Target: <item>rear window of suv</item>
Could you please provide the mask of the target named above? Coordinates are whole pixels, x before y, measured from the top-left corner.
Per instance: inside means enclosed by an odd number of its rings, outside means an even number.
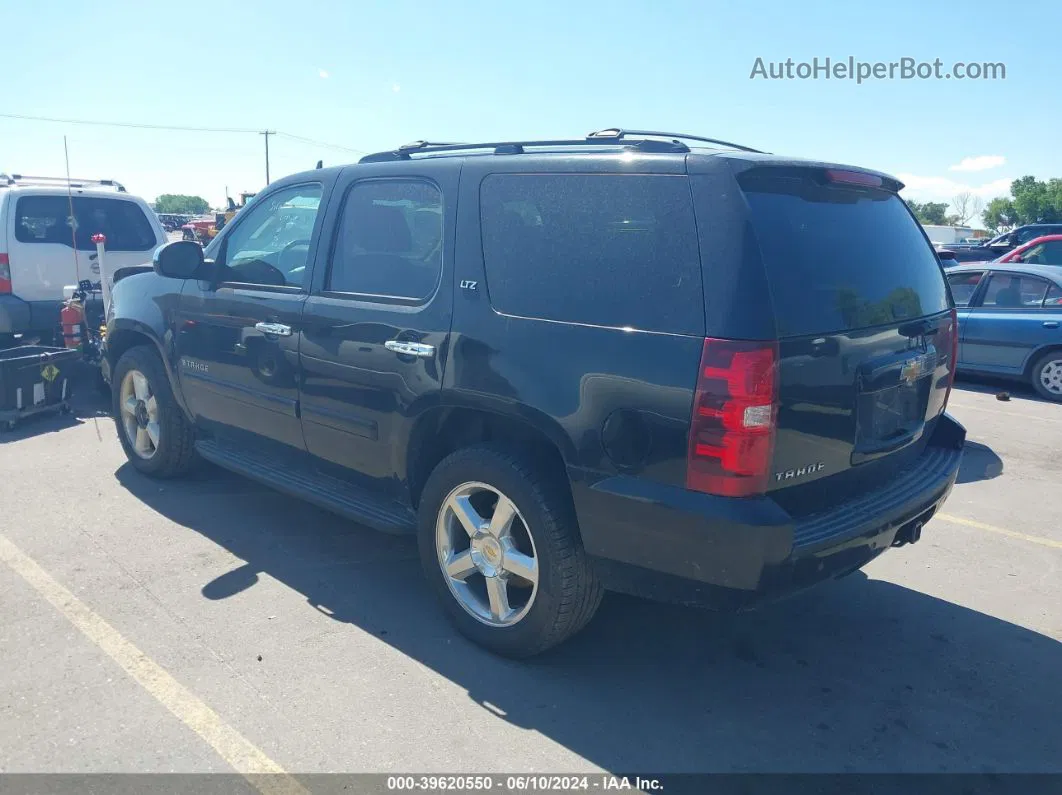
[[[813,176],[821,172],[793,169],[802,173],[772,174],[780,168],[748,171],[738,177],[751,212],[752,223],[768,277],[780,336],[803,336],[885,325],[936,313],[949,307],[944,275],[919,226],[896,194],[878,189],[855,186],[828,185]]]
[[[16,239],[23,243],[51,243],[72,247],[75,240],[79,250],[96,250],[91,238],[95,233],[103,233],[106,237],[106,249],[110,251],[148,251],[156,246],[155,232],[140,206],[129,200],[96,197],[76,196],[71,198],[64,196],[23,196],[18,198],[16,210]],[[71,202],[73,207],[73,219],[71,215]]]
[[[698,241],[688,178],[668,175],[496,174],[486,177],[481,186],[482,241],[488,291],[493,308],[502,313],[531,318],[696,335],[703,334],[704,320]]]

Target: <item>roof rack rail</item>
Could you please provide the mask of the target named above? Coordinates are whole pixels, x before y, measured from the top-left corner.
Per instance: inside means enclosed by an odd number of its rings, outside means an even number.
[[[467,146],[468,144],[453,142],[431,142],[423,140],[419,140],[399,146],[399,151],[403,151],[423,149],[432,147],[447,146]]]
[[[21,175],[23,174],[6,174],[0,173],[0,185],[11,186],[50,186],[54,185],[75,188],[80,188],[89,186],[112,187],[118,192],[126,192],[126,188],[116,180],[106,179],[87,179],[60,177]]]
[[[684,140],[697,141],[716,144],[743,151],[763,154],[762,150],[757,149],[719,139],[701,136],[679,133],[639,130],[633,130],[618,128],[609,128],[589,133],[588,138],[620,141],[628,136],[648,136],[661,137],[676,140]]]
[[[470,143],[435,143],[419,141],[404,145],[395,150],[375,153],[364,156],[357,162],[361,163],[384,162],[411,159],[411,155],[420,154],[431,154],[478,150],[492,150],[495,155],[523,154],[526,148],[541,148],[612,146],[619,146],[625,149],[646,152],[690,152],[689,147],[679,141],[634,140],[620,141],[616,138],[594,137],[587,138]]]

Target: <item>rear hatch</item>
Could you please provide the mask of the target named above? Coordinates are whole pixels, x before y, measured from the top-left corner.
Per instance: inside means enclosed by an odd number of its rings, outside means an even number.
[[[776,432],[766,491],[794,516],[806,516],[887,482],[921,454],[947,401],[954,367],[955,321],[943,272],[923,232],[887,179],[862,171],[814,166],[753,166],[736,174],[748,211],[748,223],[765,272],[778,338]]]

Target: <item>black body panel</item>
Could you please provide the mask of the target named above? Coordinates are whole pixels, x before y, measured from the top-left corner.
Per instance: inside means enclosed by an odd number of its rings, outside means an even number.
[[[858,568],[892,544],[917,540],[917,531],[946,497],[956,478],[965,431],[944,412],[952,365],[937,332],[950,318],[949,307],[935,304],[922,313],[802,335],[780,328],[780,296],[763,256],[767,248],[736,176],[749,169],[844,168],[754,154],[598,151],[525,154],[515,148],[494,154],[409,157],[401,152],[351,167],[319,170],[273,183],[229,224],[204,253],[219,257],[248,212],[282,188],[312,180],[324,186],[302,285],[271,287],[176,281],[142,273],[121,279],[109,328],[114,360],[129,343],[150,341],[163,356],[178,399],[200,437],[196,448],[210,460],[387,532],[410,532],[415,524],[418,489],[441,456],[464,444],[500,439],[547,449],[558,474],[567,478],[582,541],[608,588],[735,608]],[[686,488],[691,417],[705,337],[777,343],[777,426],[770,488],[758,497],[722,497]],[[337,290],[330,274],[342,245],[349,261],[398,268],[407,241],[344,238],[348,198],[356,185],[390,179],[428,181],[439,190],[442,231],[435,290],[417,296]],[[382,199],[368,209],[378,217],[426,209]],[[667,212],[639,212],[638,195],[665,195]],[[592,290],[592,321],[566,316]],[[500,177],[525,180],[498,194],[484,193],[486,183]],[[602,224],[601,194],[628,209]],[[553,198],[539,196],[543,176],[556,177]],[[895,191],[897,182],[875,172],[859,171]],[[291,331],[280,336],[257,326],[276,323]],[[631,180],[602,192],[596,180]],[[630,295],[644,299],[630,311]]]
[[[383,163],[343,169],[336,184],[335,197],[325,216],[318,259],[300,342],[302,374],[301,401],[302,423],[307,449],[320,472],[374,491],[392,499],[411,500],[406,479],[405,446],[420,413],[438,404],[448,355],[453,296],[454,248],[460,163],[446,162],[419,169],[408,164]],[[341,233],[340,224],[351,189],[370,181],[377,189],[387,180],[430,182],[441,196],[443,229],[440,272],[434,290],[425,299],[340,292],[329,289],[329,266]],[[424,358],[397,353],[384,347],[390,342],[407,342],[430,346],[434,355]]]

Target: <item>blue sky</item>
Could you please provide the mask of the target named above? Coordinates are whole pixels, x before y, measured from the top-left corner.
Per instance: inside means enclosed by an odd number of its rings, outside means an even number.
[[[1018,175],[1062,176],[1062,103],[1058,102],[1057,59],[1062,3],[1027,3],[1023,10],[975,0],[955,4],[897,1],[877,3],[802,2],[615,2],[600,5],[544,0],[534,3],[276,1],[147,3],[68,0],[64,3],[4,2],[0,7],[5,79],[0,84],[0,113],[169,125],[268,129],[370,152],[418,139],[460,140],[579,136],[595,129],[617,125],[707,134],[776,152],[854,163],[896,173],[909,184],[908,197],[946,200],[964,188],[991,199]],[[219,204],[226,191],[259,190],[264,182],[263,137],[252,133],[204,133],[112,128],[0,118],[0,171],[62,175],[64,133],[75,177],[111,176],[150,200],[162,192],[197,193]],[[889,62],[908,56],[920,61],[1005,62],[1006,80],[785,80],[749,79],[755,61],[806,61],[815,57]],[[360,155],[278,136],[270,140],[272,178],[314,166],[352,161]]]

